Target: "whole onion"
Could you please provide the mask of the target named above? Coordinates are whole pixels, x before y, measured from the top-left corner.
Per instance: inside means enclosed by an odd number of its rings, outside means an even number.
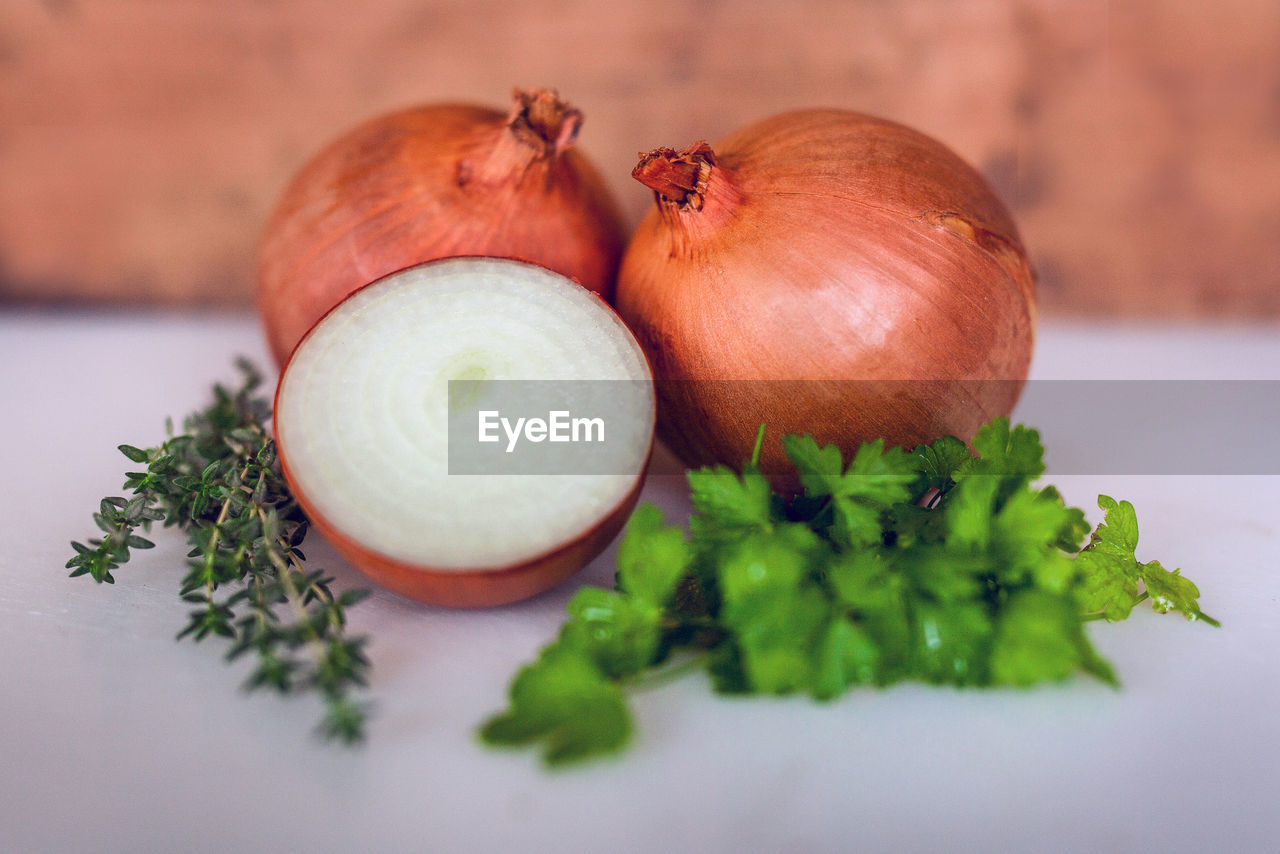
[[[510,113],[464,104],[432,105],[394,113],[363,124],[327,146],[297,174],[279,202],[261,241],[257,274],[258,301],[268,343],[280,364],[306,332],[331,308],[360,287],[394,271],[429,260],[460,255],[503,256],[537,263],[570,277],[608,299],[625,239],[621,216],[602,179],[588,161],[572,148],[583,116],[550,90],[516,90]]]
[[[701,142],[682,152],[662,148],[643,156],[632,175],[654,191],[657,203],[638,228],[622,260],[615,305],[647,352],[659,382],[659,435],[689,465],[738,464],[750,456],[758,425],[768,425],[762,468],[782,471],[781,435],[806,432],[851,454],[861,442],[880,438],[908,447],[949,433],[968,440],[985,420],[1011,412],[1029,368],[1035,321],[1033,274],[1011,215],[978,173],[942,144],[902,125],[847,111],[811,110],[782,114],[741,130],[713,146]]]

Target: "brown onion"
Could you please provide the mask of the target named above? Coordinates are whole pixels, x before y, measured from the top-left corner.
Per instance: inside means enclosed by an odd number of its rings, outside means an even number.
[[[762,463],[766,471],[782,471],[781,435],[806,432],[849,453],[861,442],[880,438],[909,447],[947,433],[969,439],[984,420],[1011,412],[1028,372],[1035,322],[1033,276],[1011,215],[978,173],[941,143],[899,124],[846,111],[812,110],[782,114],[737,132],[712,147],[701,142],[682,152],[662,148],[643,156],[632,175],[655,191],[656,203],[631,239],[619,275],[616,306],[644,346],[659,380],[659,435],[688,465],[739,464],[749,456],[760,423],[769,428]]]
[[[432,105],[399,112],[369,121],[333,142],[302,168],[285,192],[268,224],[259,252],[257,284],[260,311],[273,355],[281,364],[304,334],[331,308],[360,287],[397,270],[429,260],[460,255],[503,256],[537,263],[570,277],[609,299],[625,237],[620,214],[602,179],[588,161],[572,148],[583,116],[549,90],[516,90],[511,112],[459,104]]]

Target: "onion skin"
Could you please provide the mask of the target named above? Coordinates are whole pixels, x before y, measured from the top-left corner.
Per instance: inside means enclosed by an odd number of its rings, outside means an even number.
[[[850,455],[860,443],[880,438],[909,448],[947,433],[969,440],[983,422],[1013,410],[1029,368],[1035,325],[1034,276],[1011,215],[977,172],[941,144],[902,125],[847,111],[811,110],[783,114],[744,129],[711,146],[699,143],[681,153],[662,148],[643,156],[633,175],[655,191],[656,202],[634,234],[622,262],[614,304],[645,349],[658,380],[658,434],[687,465],[740,464],[750,456],[758,425],[768,425],[761,467],[767,474],[788,471],[780,437],[808,433]],[[775,486],[792,492],[796,482],[775,475]]]
[[[307,501],[306,496],[295,491],[295,496],[308,520],[343,557],[370,579],[383,587],[417,601],[451,608],[483,608],[508,604],[530,598],[563,583],[603,552],[623,528],[638,500],[644,481],[641,475],[633,488],[614,510],[582,535],[552,551],[521,563],[503,567],[468,570],[435,569],[393,559],[364,547],[340,532]],[[285,449],[277,449],[285,477],[290,478]]]
[[[540,264],[566,275],[609,300],[625,237],[622,217],[601,176],[572,146],[583,117],[549,90],[516,91],[511,113],[471,105],[447,104],[409,109],[369,121],[333,142],[302,168],[286,190],[268,224],[260,245],[257,269],[257,298],[269,348],[281,365],[298,341],[326,312],[359,287],[397,270],[433,259],[463,255],[501,256]]]

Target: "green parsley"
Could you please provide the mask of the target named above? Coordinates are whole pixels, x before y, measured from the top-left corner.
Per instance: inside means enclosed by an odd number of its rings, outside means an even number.
[[[884,686],[905,680],[960,686],[1030,685],[1083,672],[1114,686],[1117,678],[1084,634],[1085,621],[1123,619],[1141,602],[1217,626],[1197,605],[1198,589],[1178,571],[1137,560],[1138,527],[1132,504],[1099,495],[1105,519],[1091,535],[1083,511],[1065,505],[1057,489],[1032,485],[1045,469],[1038,432],[997,418],[976,433],[972,455],[963,442],[948,436],[910,452],[878,442],[863,444],[847,463],[834,445],[819,446],[811,436],[786,436],[782,441],[804,491],[790,500],[776,494],[758,467],[759,447],[739,473],[721,465],[688,473],[693,506],[689,533],[665,525],[656,507],[640,506],[631,519],[620,547],[615,590],[585,587],[572,598],[560,636],[518,673],[510,689],[510,708],[481,726],[481,740],[494,745],[541,745],[543,758],[552,765],[619,750],[632,732],[623,690],[649,675],[681,670],[660,667],[675,657],[705,667],[719,693],[806,694],[827,701],[858,685]]]

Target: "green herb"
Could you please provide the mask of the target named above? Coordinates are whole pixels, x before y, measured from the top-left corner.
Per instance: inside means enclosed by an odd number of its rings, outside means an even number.
[[[1198,589],[1178,572],[1136,560],[1137,520],[1131,504],[1099,496],[1105,519],[1084,544],[1089,528],[1082,510],[1066,506],[1056,489],[1031,485],[1045,470],[1038,432],[998,419],[980,429],[973,442],[976,456],[952,436],[910,451],[865,443],[847,464],[835,446],[820,446],[809,436],[786,436],[782,442],[805,492],[789,501],[776,494],[758,467],[760,442],[740,473],[720,466],[688,473],[692,496],[691,536],[665,525],[657,508],[642,505],[633,515],[619,551],[616,589],[583,588],[572,598],[560,636],[516,676],[510,691],[510,708],[481,727],[481,739],[494,745],[542,744],[544,758],[553,765],[618,750],[632,732],[623,690],[651,674],[704,665],[719,692],[782,694],[803,692],[826,701],[857,685],[882,686],[905,680],[962,686],[1028,685],[1084,672],[1114,686],[1117,677],[1089,643],[1083,624],[1092,619],[1123,620],[1139,602],[1218,625],[1197,606]],[[673,668],[654,670],[674,657],[686,660]]]
[[[161,446],[145,450],[125,444],[118,450],[146,470],[128,473],[124,487],[132,497],[105,497],[93,519],[104,535],[71,545],[76,553],[67,563],[71,576],[87,575],[99,582],[114,583],[113,571],[129,560],[132,550],[153,548],[153,543],[139,534],[156,521],[183,530],[191,547],[179,593],[193,607],[187,625],[176,635],[199,641],[212,634],[229,640],[228,660],[254,653],[257,664],[244,686],[250,690],[267,688],[286,695],[314,689],[325,700],[326,712],[319,729],[323,736],[351,744],[363,738],[367,709],[351,695],[366,683],[368,663],[364,653],[367,638],[346,636],[346,610],[368,594],[361,589],[335,594],[324,572],[304,570],[301,546],[307,530],[306,521],[290,494],[265,425],[271,405],[258,391],[262,377],[250,363],[240,360],[243,383],[233,392],[217,384],[212,404],[186,418],[183,434],[170,436]]]

